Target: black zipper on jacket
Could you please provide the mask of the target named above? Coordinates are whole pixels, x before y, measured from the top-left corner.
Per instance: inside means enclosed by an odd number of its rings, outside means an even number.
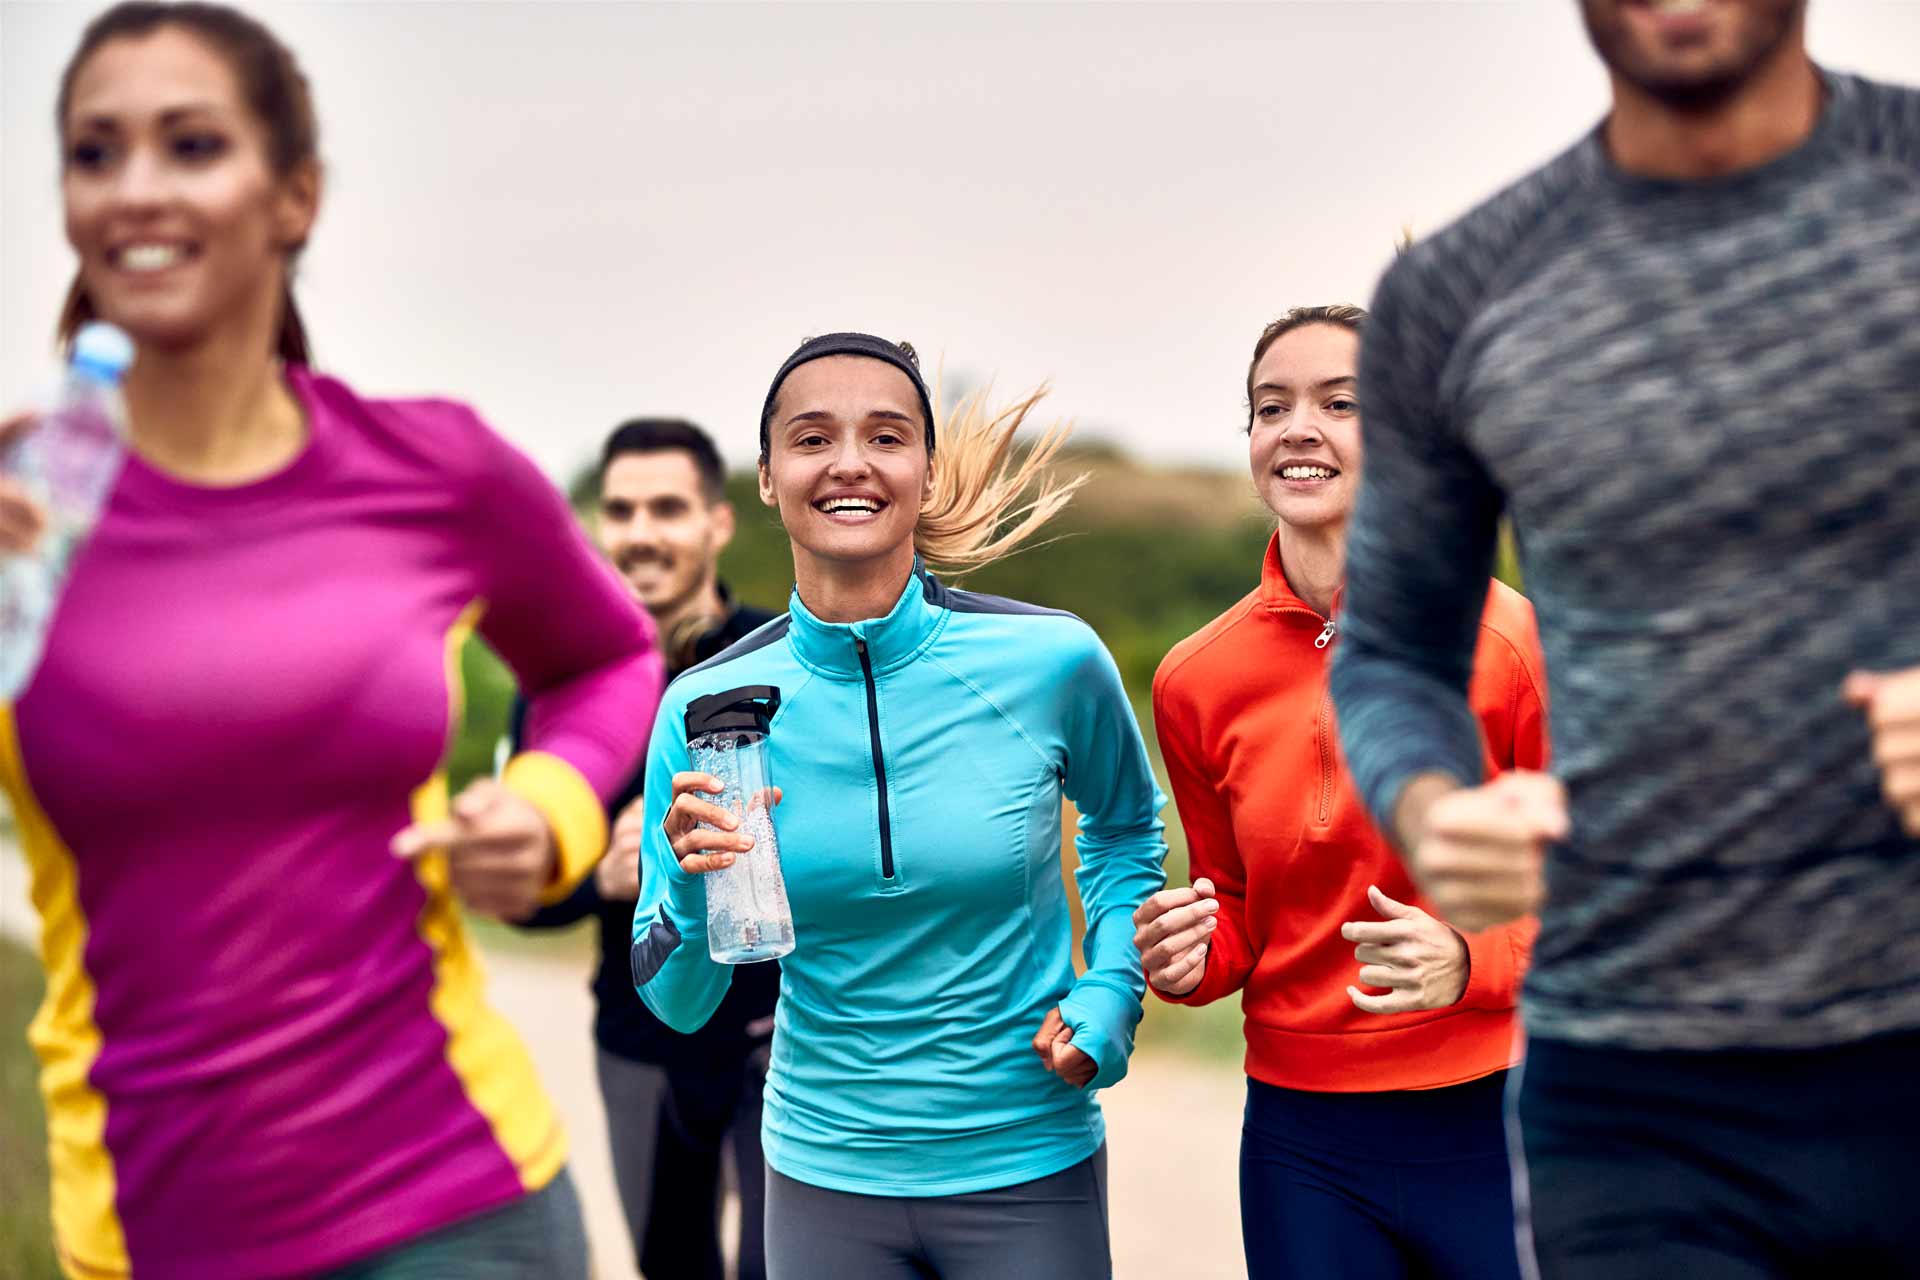
[[[882,876],[885,880],[894,878],[895,870],[891,840],[888,789],[878,717],[877,692],[866,643],[863,639],[855,638],[855,646],[865,681],[872,757],[878,789],[878,815],[881,845]]]

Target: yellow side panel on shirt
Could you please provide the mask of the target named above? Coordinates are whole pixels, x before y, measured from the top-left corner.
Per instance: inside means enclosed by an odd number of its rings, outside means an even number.
[[[87,922],[78,897],[76,860],[30,791],[10,706],[0,706],[0,779],[11,805],[31,875],[31,896],[41,921],[40,953],[46,978],[46,995],[27,1032],[41,1063],[41,1086],[47,1112],[52,1181],[51,1206],[56,1245],[66,1274],[86,1280],[130,1275],[130,1264],[116,1205],[116,1173],[105,1140],[107,1100],[91,1083],[90,1072],[102,1049],[102,1034],[94,1019],[95,985],[84,967]]]
[[[428,896],[418,926],[434,957],[433,1014],[448,1032],[447,1058],[473,1106],[485,1117],[529,1192],[542,1188],[558,1174],[567,1157],[565,1136],[521,1038],[504,1018],[484,1001],[485,969],[466,929],[452,893],[445,855],[434,850],[415,859],[416,873]],[[459,657],[485,607],[477,600],[463,611],[446,638],[446,667],[450,704],[450,742],[464,715],[464,692]],[[412,815],[416,822],[443,820],[449,812],[448,785],[444,765],[412,796]]]

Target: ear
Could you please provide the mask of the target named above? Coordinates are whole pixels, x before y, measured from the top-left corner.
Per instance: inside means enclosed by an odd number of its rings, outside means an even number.
[[[736,514],[731,503],[724,500],[714,503],[710,510],[712,551],[716,556],[730,544],[736,532]]]
[[[777,508],[777,501],[774,491],[769,461],[763,459],[758,466],[758,486],[760,499],[764,505],[770,508]]]
[[[930,455],[924,479],[922,499],[923,503],[931,499],[934,494],[938,464],[937,457]]]
[[[322,172],[317,162],[309,162],[300,166],[280,182],[275,198],[274,212],[275,232],[281,247],[291,252],[303,247],[310,236],[317,214],[322,184]]]

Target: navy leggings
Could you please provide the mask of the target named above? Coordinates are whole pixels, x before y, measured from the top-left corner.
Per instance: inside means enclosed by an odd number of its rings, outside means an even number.
[[[1914,1163],[1920,1148],[1920,1117],[1908,1093],[1920,1071],[1920,1034],[1906,1033],[1837,1048],[1809,1051],[1653,1052],[1530,1040],[1517,1096],[1536,1275],[1548,1280],[1751,1280],[1910,1277],[1920,1273],[1920,1209],[1916,1209]]]
[[[1505,1071],[1470,1083],[1433,1090],[1352,1094],[1300,1092],[1249,1080],[1240,1162],[1242,1231],[1250,1280],[1399,1280],[1422,1277],[1468,1280],[1518,1280],[1519,1272],[1502,1111]]]

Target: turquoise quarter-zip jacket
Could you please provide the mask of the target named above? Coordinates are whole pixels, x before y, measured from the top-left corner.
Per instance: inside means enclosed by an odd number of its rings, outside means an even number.
[[[633,975],[643,1001],[670,1026],[689,1031],[705,1023],[727,990],[733,969],[708,957],[704,877],[681,871],[662,830],[674,774],[690,768],[683,715],[692,699],[744,686],[775,686],[782,697],[767,738],[773,779],[785,794],[774,820],[795,926],[795,950],[785,958],[763,1123],[764,1150],[773,1169],[811,1185],[869,1194],[931,1197],[1006,1186],[1070,1168],[1101,1145],[1105,1131],[1094,1091],[1124,1076],[1145,989],[1130,914],[1165,882],[1161,796],[1115,664],[1093,631],[1073,615],[951,588],[918,567],[887,616],[844,625],[819,621],[794,594],[788,612],[672,683],[659,711],[648,760],[643,892],[634,920]],[[1084,1091],[1044,1070],[1030,1042],[1055,1005],[1099,1072]],[[1079,810],[1077,881],[1085,914],[1084,972],[1076,977],[1060,858],[1063,797]]]

